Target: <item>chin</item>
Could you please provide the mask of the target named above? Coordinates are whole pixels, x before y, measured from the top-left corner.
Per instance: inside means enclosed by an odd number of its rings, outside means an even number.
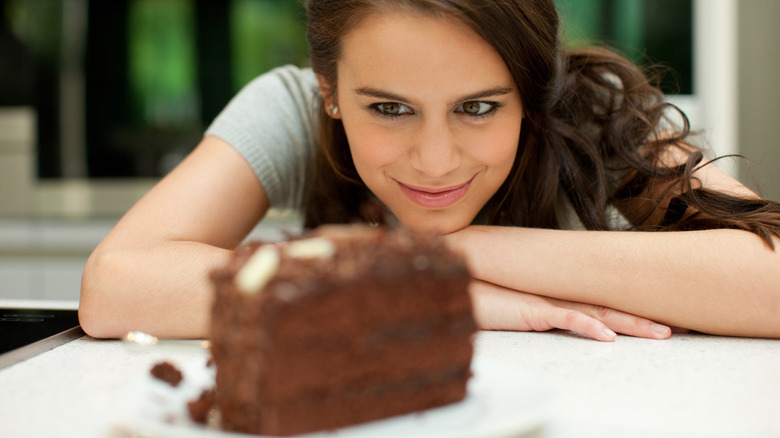
[[[431,218],[410,220],[406,221],[402,219],[401,222],[405,227],[415,232],[422,233],[431,233],[441,235],[449,234],[460,230],[467,227],[472,222],[469,220],[453,220],[449,218],[440,218],[435,217]]]

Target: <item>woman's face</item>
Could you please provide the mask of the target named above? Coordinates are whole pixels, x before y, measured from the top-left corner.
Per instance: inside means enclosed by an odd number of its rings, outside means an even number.
[[[510,72],[497,52],[467,25],[451,19],[435,18],[408,12],[369,14],[343,41],[342,57],[338,64],[338,90],[334,100],[344,125],[356,169],[365,184],[393,213],[405,226],[416,231],[453,232],[468,226],[508,176],[517,152],[523,112],[519,94]]]

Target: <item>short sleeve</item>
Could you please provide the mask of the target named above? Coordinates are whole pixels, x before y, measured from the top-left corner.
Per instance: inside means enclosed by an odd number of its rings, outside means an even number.
[[[315,95],[318,91],[315,76],[310,69],[302,69],[292,66],[285,66],[273,70],[256,78],[244,87],[227,105],[207,129],[205,135],[213,135],[232,145],[247,161],[254,171],[268,196],[272,208],[301,208],[306,180],[306,170],[314,149],[316,128]]]

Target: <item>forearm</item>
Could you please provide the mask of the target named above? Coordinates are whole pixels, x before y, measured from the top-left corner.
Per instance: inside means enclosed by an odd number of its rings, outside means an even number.
[[[595,304],[624,311],[666,324],[716,334],[750,336],[780,337],[780,253],[771,251],[758,237],[746,232],[730,230],[666,233],[568,231],[499,227],[471,227],[448,236],[452,245],[466,254],[476,278],[513,289],[556,298]]]
[[[82,326],[91,336],[113,338],[120,337],[130,330],[140,330],[160,337],[197,338],[207,337],[210,310],[213,293],[208,275],[210,270],[225,263],[232,251],[194,242],[165,241],[157,243],[147,243],[141,247],[113,250],[99,247],[87,262],[84,270],[79,314]]]
[[[172,337],[207,337],[212,290],[208,276],[210,271],[226,262],[235,248],[264,216],[269,206],[268,198],[249,164],[232,146],[215,137],[207,136],[190,155],[132,207],[98,246],[88,260],[83,273],[79,316],[85,331],[94,337],[119,337],[129,330],[141,330],[157,336]]]

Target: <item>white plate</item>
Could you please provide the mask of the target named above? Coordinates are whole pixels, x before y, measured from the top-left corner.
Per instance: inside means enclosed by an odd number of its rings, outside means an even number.
[[[456,404],[326,432],[300,435],[307,438],[400,438],[488,438],[512,436],[533,430],[541,426],[546,419],[551,397],[550,389],[527,373],[509,369],[492,359],[475,357],[472,363],[473,378],[469,380],[467,398]],[[123,414],[118,423],[120,429],[149,438],[171,438],[190,437],[217,438],[260,437],[256,435],[248,435],[222,431],[196,424],[187,419],[185,401],[197,398],[202,388],[213,382],[213,374],[206,373],[204,363],[200,360],[177,365],[186,377],[176,389],[146,375],[124,389],[120,396]]]

